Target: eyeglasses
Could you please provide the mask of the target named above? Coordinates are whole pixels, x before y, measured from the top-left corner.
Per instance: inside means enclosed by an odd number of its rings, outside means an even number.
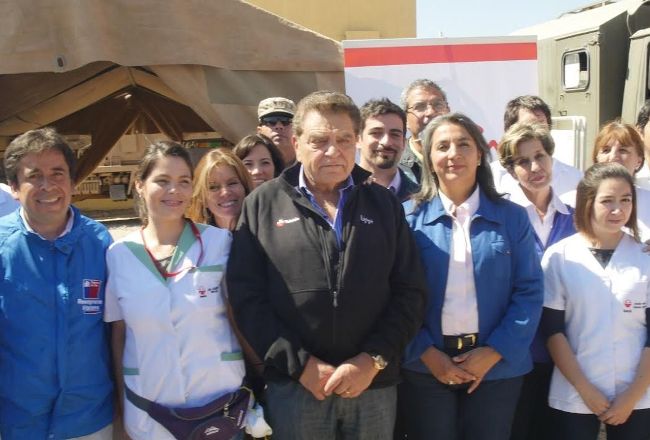
[[[269,127],[275,127],[279,122],[282,126],[286,127],[292,123],[292,118],[284,116],[272,116],[270,117],[265,117],[260,120],[260,124]]]
[[[407,107],[407,111],[411,111],[417,115],[421,115],[425,113],[428,108],[430,108],[436,113],[441,113],[447,110],[448,106],[447,102],[443,100],[434,100],[429,102],[418,102],[411,106]]]

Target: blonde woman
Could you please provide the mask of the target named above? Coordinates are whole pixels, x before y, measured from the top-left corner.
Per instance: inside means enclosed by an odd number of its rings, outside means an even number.
[[[234,230],[240,215],[244,198],[250,193],[253,188],[252,180],[248,171],[242,162],[231,150],[220,148],[211,151],[202,157],[197,166],[195,172],[194,187],[191,206],[188,211],[188,217],[197,222],[209,224],[230,231]]]

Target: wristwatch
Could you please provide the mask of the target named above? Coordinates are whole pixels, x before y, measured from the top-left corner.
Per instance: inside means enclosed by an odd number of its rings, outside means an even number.
[[[373,360],[374,364],[374,368],[380,371],[386,368],[388,364],[388,363],[381,355],[374,353],[368,353]]]

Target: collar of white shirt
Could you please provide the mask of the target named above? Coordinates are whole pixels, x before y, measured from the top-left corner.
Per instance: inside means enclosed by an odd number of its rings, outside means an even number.
[[[513,202],[521,206],[526,208],[534,204],[526,197],[524,192],[520,185],[516,185],[518,186],[512,188],[509,199]],[[568,215],[569,212],[566,206],[551,187],[552,196],[549,205],[549,211],[551,210],[556,211],[562,214]]]
[[[480,186],[476,185],[475,189],[469,197],[461,204],[457,207],[461,207],[467,212],[467,216],[471,218],[475,214],[479,207],[480,199],[480,194],[479,187]],[[438,194],[445,210],[447,214],[453,217],[455,216],[454,214],[456,206],[439,188]]]
[[[74,219],[74,212],[70,206],[69,211],[69,216],[65,228],[62,232],[57,238],[61,238],[62,237],[71,231],[73,225]],[[23,207],[21,207],[19,213],[25,227],[29,232],[34,233],[44,240],[48,240],[39,234],[30,226],[25,217]]]

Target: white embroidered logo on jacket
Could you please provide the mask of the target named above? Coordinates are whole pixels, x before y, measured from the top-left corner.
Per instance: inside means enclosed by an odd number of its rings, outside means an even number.
[[[361,214],[360,217],[360,221],[365,224],[369,224],[368,225],[375,223],[373,222],[375,221],[369,218],[368,218]]]
[[[292,223],[297,222],[301,219],[298,217],[293,217],[295,218],[285,219],[281,219],[283,218],[278,219],[276,223],[276,227],[280,228],[285,226],[286,225]]]

